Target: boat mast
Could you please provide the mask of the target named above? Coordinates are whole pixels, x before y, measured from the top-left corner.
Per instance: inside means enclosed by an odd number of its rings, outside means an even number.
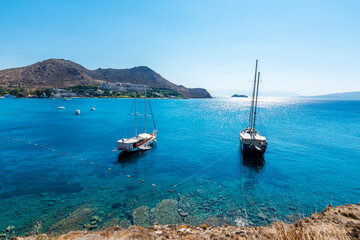
[[[146,132],[146,99],[147,95],[146,88],[145,86],[145,96],[144,100],[145,104],[145,113],[144,117],[145,121],[144,119],[145,122],[144,124],[145,126],[145,134]]]
[[[138,135],[137,130],[137,119],[136,115],[137,117],[136,106],[136,91],[134,94],[134,99],[135,113],[135,136],[137,136]]]
[[[257,109],[258,96],[259,86],[260,76],[260,72],[258,72],[257,84],[256,91],[255,105],[254,110],[254,115],[253,126],[254,132],[255,130],[256,115]]]
[[[157,130],[156,125],[153,112],[152,111],[151,103],[150,100],[148,100],[149,104],[150,111],[152,118],[155,129],[156,131],[156,128]]]
[[[254,78],[253,92],[252,97],[251,108],[250,112],[249,121],[250,132],[254,131],[253,130],[253,121],[254,105],[255,91],[256,85],[257,69],[258,63],[258,59],[256,59],[255,75]]]

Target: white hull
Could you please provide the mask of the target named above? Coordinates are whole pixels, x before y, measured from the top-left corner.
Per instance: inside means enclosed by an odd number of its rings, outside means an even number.
[[[150,145],[156,140],[157,135],[157,131],[153,131],[155,132],[149,134],[147,133],[143,133],[138,135],[138,136],[130,138],[126,138],[119,140],[118,141],[118,150],[123,151],[129,152],[138,151],[145,151],[151,149]]]
[[[255,130],[252,131],[251,132],[249,128],[246,129],[240,132],[240,139],[241,149],[244,153],[259,154],[264,154],[267,148],[267,142],[265,137]]]
[[[155,129],[152,133],[146,133],[147,126],[146,125],[146,117],[152,115],[147,115],[146,110],[147,109],[146,104],[146,87],[145,90],[145,94],[144,103],[145,107],[144,116],[144,125],[145,133],[138,134],[137,121],[137,115],[139,115],[136,110],[136,98],[134,98],[134,110],[135,110],[134,114],[135,118],[134,117],[135,123],[135,130],[136,136],[129,138],[125,138],[118,140],[117,146],[117,150],[125,152],[144,151],[151,149],[150,145],[155,141],[156,141],[157,133],[157,129],[156,131]],[[153,117],[154,128],[156,129],[156,127],[155,122]],[[150,102],[149,101],[150,108],[151,114],[152,112]]]

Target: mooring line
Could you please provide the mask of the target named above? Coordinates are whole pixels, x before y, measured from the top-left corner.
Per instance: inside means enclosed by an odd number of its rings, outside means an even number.
[[[8,140],[12,140],[22,143],[20,142],[27,144],[32,145],[36,147],[42,148],[53,152],[57,152],[56,151],[54,148],[44,147],[44,145],[41,145],[27,141],[16,138],[11,137],[7,136],[1,136],[4,138]],[[108,173],[114,172],[115,173],[112,168],[108,167],[105,167],[105,168],[101,165],[97,165],[93,162],[88,162],[90,165],[94,165],[98,167],[96,168],[102,168],[106,169]],[[128,178],[139,180],[139,183],[145,183],[145,180],[138,177],[132,176],[128,174],[127,177]],[[68,154],[64,154],[64,153],[60,151],[57,153],[63,156],[69,157],[73,159],[74,159],[78,158],[76,156],[72,156]],[[153,183],[152,182],[151,186],[158,191],[159,190],[155,184]],[[81,163],[86,161],[82,158],[80,158]],[[120,172],[119,175],[126,175],[122,172]],[[168,192],[173,193],[173,191],[172,190],[168,190]]]
[[[207,166],[203,168],[194,174],[183,180],[179,182],[172,186],[172,188],[174,188],[181,184],[182,184],[190,179],[195,176],[212,166],[221,160],[234,151],[234,150],[239,148],[238,146],[234,148],[218,159],[213,162]]]
[[[238,148],[238,146],[237,146],[219,158],[197,172],[183,180],[170,187],[167,191],[167,192],[171,194],[175,192],[174,188],[184,183],[200,173],[209,168],[223,159],[228,155]],[[41,148],[52,151],[52,152],[56,152],[55,148],[44,147],[44,145],[39,145],[35,143],[32,143],[29,141],[22,140],[23,143],[26,143],[30,145],[38,146]],[[102,168],[106,170],[109,174],[110,173],[115,171],[113,169],[109,167],[105,167],[99,164],[95,164],[95,163],[91,161],[87,163],[94,166],[98,168]],[[130,179],[130,178],[139,180],[139,183],[145,183],[145,180],[138,177],[132,176],[128,174],[122,172],[118,173],[125,176]],[[68,157],[69,157],[73,159],[79,159],[75,156],[73,156],[64,153],[60,151],[57,153],[63,156]],[[3,136],[3,138],[10,139],[12,139],[18,142],[21,142],[21,139]],[[157,185],[153,183],[150,185],[154,188],[158,189]],[[80,158],[81,162],[85,162],[84,158]]]

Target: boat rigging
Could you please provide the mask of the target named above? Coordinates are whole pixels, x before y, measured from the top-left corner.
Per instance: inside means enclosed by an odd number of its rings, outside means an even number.
[[[251,105],[249,117],[249,126],[245,129],[240,132],[240,141],[241,149],[243,153],[252,154],[264,154],[267,148],[267,144],[266,137],[262,136],[255,128],[257,109],[258,98],[258,94],[260,78],[260,72],[257,71],[258,65],[258,60],[256,60],[254,83],[253,87]]]
[[[130,138],[123,138],[119,140],[118,141],[117,146],[117,150],[126,152],[141,151],[149,150],[154,141],[156,142],[157,132],[156,126],[153,115],[152,110],[150,103],[150,101],[147,101],[147,92],[145,87],[144,106],[145,104],[144,113],[144,132],[142,133],[138,132],[137,123],[137,117],[138,115],[136,107],[137,107],[136,102],[136,93],[134,93],[134,109],[135,131],[135,136],[134,136]],[[155,130],[150,133],[147,133],[146,117],[148,116],[147,113],[147,102],[149,102],[149,105],[152,118],[154,124]]]

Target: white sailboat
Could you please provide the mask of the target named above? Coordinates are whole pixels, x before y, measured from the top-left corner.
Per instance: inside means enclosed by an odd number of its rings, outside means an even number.
[[[260,78],[260,72],[257,72],[258,60],[256,60],[255,74],[254,81],[253,90],[249,120],[249,126],[245,129],[240,132],[240,141],[241,149],[243,153],[256,154],[264,154],[267,148],[267,144],[266,137],[262,136],[259,131],[258,132],[255,128],[257,108],[258,97],[258,93]]]
[[[59,104],[59,98],[57,101],[57,110],[65,110],[65,107]]]
[[[136,97],[134,97],[134,101],[135,111],[134,115],[135,117],[135,136],[130,138],[123,138],[119,140],[118,139],[117,150],[118,150],[126,152],[138,151],[142,151],[151,149],[151,145],[156,139],[157,135],[157,131],[155,123],[152,112],[151,105],[149,105],[150,107],[151,115],[147,115],[146,111],[147,107],[146,100],[147,99],[146,92],[146,88],[145,91],[145,100],[144,98],[145,105],[144,124],[144,128],[145,128],[143,133],[139,133],[137,127],[137,115],[139,115],[136,111]],[[147,133],[146,118],[148,116],[152,116],[152,118],[154,125],[155,129],[152,133]]]

